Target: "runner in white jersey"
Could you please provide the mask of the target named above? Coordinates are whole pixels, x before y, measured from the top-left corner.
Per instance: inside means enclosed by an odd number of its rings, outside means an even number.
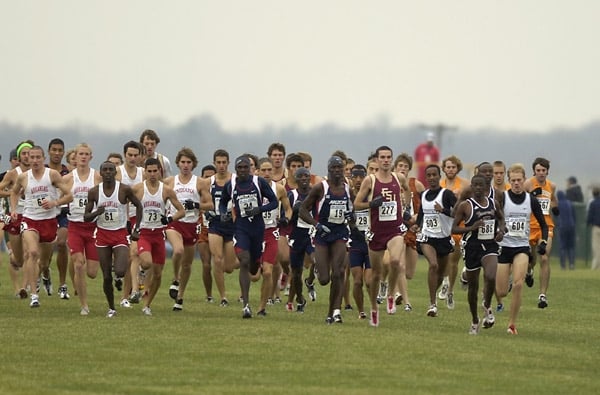
[[[167,238],[173,248],[172,260],[175,270],[176,278],[170,287],[169,294],[175,301],[173,311],[181,311],[183,307],[183,301],[185,290],[191,274],[191,266],[194,258],[196,243],[198,239],[198,223],[200,210],[214,210],[209,190],[209,181],[198,177],[192,173],[198,163],[196,156],[192,150],[184,147],[177,153],[175,161],[176,165],[179,169],[179,173],[164,180],[165,184],[174,190],[178,200],[183,206],[185,210],[185,216],[178,221],[169,223],[166,232]]]
[[[421,207],[417,219],[417,225],[413,225],[411,229],[421,232],[417,236],[417,248],[426,258],[429,264],[428,277],[428,284],[430,300],[430,305],[426,314],[431,317],[436,317],[438,313],[436,301],[436,293],[441,284],[449,258],[449,254],[454,250],[451,241],[451,235],[452,221],[451,212],[457,200],[456,196],[451,190],[440,187],[441,170],[438,165],[432,164],[425,169],[425,175],[429,188],[421,194]]]
[[[16,220],[18,216],[16,210],[19,198],[23,193],[25,197],[25,204],[21,229],[25,257],[24,268],[25,282],[32,291],[30,307],[40,307],[36,287],[40,272],[47,267],[52,252],[53,244],[56,238],[57,226],[56,216],[60,205],[69,203],[72,199],[72,194],[57,171],[44,167],[44,149],[38,146],[30,148],[29,155],[31,169],[19,175],[12,190],[11,197],[11,217]],[[59,199],[59,189],[62,195]]]
[[[514,164],[507,171],[511,189],[498,196],[500,207],[503,207],[507,231],[500,243],[501,252],[498,258],[498,263],[496,279],[496,293],[499,298],[507,296],[509,287],[509,280],[512,271],[512,294],[507,333],[517,336],[516,321],[521,305],[523,287],[531,253],[529,241],[530,233],[530,219],[532,214],[539,221],[543,241],[548,237],[548,229],[540,203],[527,192],[524,187],[525,179],[525,168],[519,164]],[[543,256],[546,252],[544,244],[539,244],[538,253]]]
[[[19,271],[23,266],[24,259],[23,256],[23,248],[20,228],[24,204],[24,199],[20,196],[15,211],[17,215],[16,219],[12,218],[10,223],[4,225],[4,231],[8,233],[9,253],[10,264],[8,270],[16,295],[22,299],[27,297],[26,285],[24,283],[25,278],[19,279]],[[0,197],[10,197],[11,191],[18,176],[22,173],[30,168],[28,153],[35,143],[29,139],[20,143],[15,150],[19,163],[15,168],[7,172],[0,183]]]
[[[148,316],[153,315],[150,306],[161,284],[162,274],[166,259],[165,236],[165,228],[169,223],[182,219],[185,214],[184,206],[179,202],[173,189],[161,182],[161,166],[159,160],[154,158],[148,158],[145,163],[145,172],[147,180],[133,187],[134,193],[142,203],[143,213],[140,225],[140,238],[137,243],[141,266],[142,270],[151,272],[151,276],[146,277],[149,282],[149,290],[143,301],[143,314]],[[167,215],[166,205],[169,201],[172,211]],[[137,293],[139,298],[139,291],[134,289]]]
[[[124,144],[123,150],[124,158],[124,164],[117,167],[116,180],[124,184],[132,187],[137,184],[142,182],[144,178],[143,168],[138,166],[139,161],[142,153],[142,145],[132,140]],[[139,299],[133,294],[133,290],[139,288],[139,280],[138,275],[140,274],[139,263],[139,257],[137,253],[137,246],[135,242],[131,242],[129,261],[130,267],[125,276],[122,291],[122,298],[120,304],[124,307],[130,307],[130,303],[139,303]],[[135,209],[132,205],[128,205],[128,223],[127,228],[131,232],[131,224],[136,222],[135,213]],[[120,286],[123,281],[118,276],[115,282],[118,290],[121,290]]]
[[[97,218],[96,245],[103,275],[103,289],[106,296],[109,308],[107,315],[110,319],[116,315],[114,300],[114,291],[112,283],[113,258],[114,256],[114,271],[116,276],[123,277],[128,268],[129,243],[126,225],[127,217],[127,204],[131,202],[136,208],[136,218],[142,218],[142,206],[139,200],[133,193],[132,188],[115,180],[116,168],[111,162],[103,162],[100,168],[102,183],[90,189],[83,219],[87,222],[92,222]],[[132,224],[131,240],[137,240],[139,236],[139,228],[138,224]]]
[[[77,167],[63,178],[73,195],[73,200],[69,206],[69,220],[67,241],[74,273],[74,286],[80,301],[80,315],[89,315],[89,307],[87,297],[87,288],[86,275],[90,278],[96,278],[99,265],[98,253],[95,244],[95,222],[84,222],[85,207],[87,203],[89,190],[101,182],[100,173],[91,168],[89,164],[92,158],[92,150],[89,145],[82,143],[75,146],[75,152]]]

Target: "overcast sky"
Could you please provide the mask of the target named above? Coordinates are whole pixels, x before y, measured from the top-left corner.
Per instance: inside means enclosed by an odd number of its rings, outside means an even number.
[[[348,0],[288,1],[109,1],[105,0],[35,1],[0,0],[0,119],[29,126],[38,125],[57,127],[79,122],[111,129],[126,129],[156,116],[176,125],[202,113],[212,113],[225,129],[259,129],[266,125],[281,126],[293,123],[304,129],[331,121],[347,127],[360,126],[386,113],[394,125],[402,126],[422,122],[443,122],[468,129],[490,126],[507,130],[512,128],[541,132],[556,127],[578,127],[600,118],[600,23],[600,1],[521,0],[517,1],[352,1]]]

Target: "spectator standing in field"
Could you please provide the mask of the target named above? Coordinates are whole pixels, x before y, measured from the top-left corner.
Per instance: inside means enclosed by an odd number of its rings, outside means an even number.
[[[562,270],[566,269],[566,263],[568,262],[570,271],[575,268],[576,226],[575,210],[571,201],[566,197],[566,193],[562,191],[557,191],[558,207],[561,215],[557,219],[557,225],[559,236],[559,245],[560,265]]]
[[[590,226],[592,231],[592,248],[593,258],[591,268],[593,270],[600,269],[600,187],[594,187],[592,191],[593,199],[590,203],[588,208],[587,221],[588,226]]]
[[[425,170],[429,164],[437,164],[440,159],[440,154],[439,149],[435,146],[434,139],[434,133],[430,131],[427,135],[427,141],[417,146],[415,152],[414,157],[417,173],[417,178],[421,183],[426,184]]]

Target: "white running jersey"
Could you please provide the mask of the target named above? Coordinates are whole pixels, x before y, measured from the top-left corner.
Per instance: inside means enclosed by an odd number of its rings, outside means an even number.
[[[144,167],[136,167],[136,174],[134,178],[131,178],[128,174],[126,170],[125,165],[120,165],[119,167],[121,174],[121,183],[124,185],[132,186],[139,183],[143,182],[143,173]],[[135,205],[129,204],[128,211],[128,218],[135,217],[136,215],[136,210]]]
[[[143,214],[140,226],[141,229],[155,229],[165,227],[161,222],[161,218],[165,213],[165,204],[163,198],[163,182],[159,182],[158,190],[154,195],[150,193],[147,187],[147,181],[144,182],[144,193],[141,201],[143,209]]]
[[[426,196],[429,189],[423,192],[422,195],[421,207],[424,215],[422,229],[421,233],[430,238],[442,238],[449,237],[451,233],[453,218],[438,212],[435,209],[435,205],[436,201],[440,206],[443,206],[443,195],[446,188],[441,188],[436,197],[432,201],[427,200]]]
[[[526,197],[522,204],[515,204],[511,199],[508,191],[504,191],[504,213],[506,226],[509,232],[503,236],[503,240],[498,244],[507,247],[525,247],[529,246],[530,220],[532,211],[531,208],[530,194],[525,192]]]
[[[279,217],[280,209],[280,202],[277,207],[271,211],[267,211],[262,213],[265,225],[265,229],[276,228]],[[275,195],[277,196],[276,185],[277,185],[274,181],[270,181],[270,185]],[[268,203],[268,199],[263,197],[263,205]]]
[[[197,189],[197,176],[193,174],[189,182],[185,183],[180,181],[179,175],[174,175],[174,189],[177,199],[181,202],[182,206],[186,200],[190,200],[196,203],[200,203],[200,195]],[[199,217],[199,209],[185,209],[185,216],[181,219],[179,221],[187,223],[198,223]]]
[[[70,213],[68,219],[73,222],[84,222],[85,207],[87,203],[89,190],[94,187],[95,173],[95,169],[90,168],[89,174],[86,180],[81,180],[76,169],[73,170],[73,184],[71,190],[73,196],[73,200],[69,205],[69,211]]]
[[[114,230],[126,228],[127,216],[127,210],[126,212],[127,205],[120,202],[119,197],[120,182],[115,180],[115,188],[112,195],[107,197],[104,192],[103,187],[103,183],[99,183],[98,207],[105,207],[105,212],[101,214],[97,217],[97,227],[106,230]]]
[[[50,168],[45,168],[42,176],[39,181],[35,178],[31,169],[26,172],[27,178],[27,186],[25,189],[25,204],[23,216],[30,219],[37,220],[51,219],[56,217],[60,211],[55,207],[49,210],[42,207],[44,198],[48,201],[56,200],[58,197],[57,189],[52,184],[50,177]]]

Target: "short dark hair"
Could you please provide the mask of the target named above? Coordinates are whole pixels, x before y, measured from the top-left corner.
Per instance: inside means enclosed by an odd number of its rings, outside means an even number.
[[[52,145],[61,145],[63,148],[64,150],[65,145],[63,140],[59,138],[52,138],[54,139],[50,140],[48,147],[48,151]]]
[[[538,157],[533,161],[532,166],[532,168],[535,172],[535,166],[538,165],[539,165],[547,169],[548,171],[550,168],[550,162],[548,159],[540,157]]]
[[[130,147],[131,148],[137,149],[140,154],[144,153],[143,152],[141,144],[135,141],[131,140],[124,144],[123,148],[123,152],[125,155],[127,151]]]
[[[150,140],[151,140],[155,141],[157,145],[160,143],[160,139],[155,131],[150,129],[145,129],[140,136],[140,138],[139,142],[142,143],[143,143],[144,138],[146,137]]]
[[[285,146],[281,143],[275,142],[277,143],[272,143],[268,148],[267,154],[270,156],[274,150],[278,150],[282,152],[284,156],[286,153]]]

